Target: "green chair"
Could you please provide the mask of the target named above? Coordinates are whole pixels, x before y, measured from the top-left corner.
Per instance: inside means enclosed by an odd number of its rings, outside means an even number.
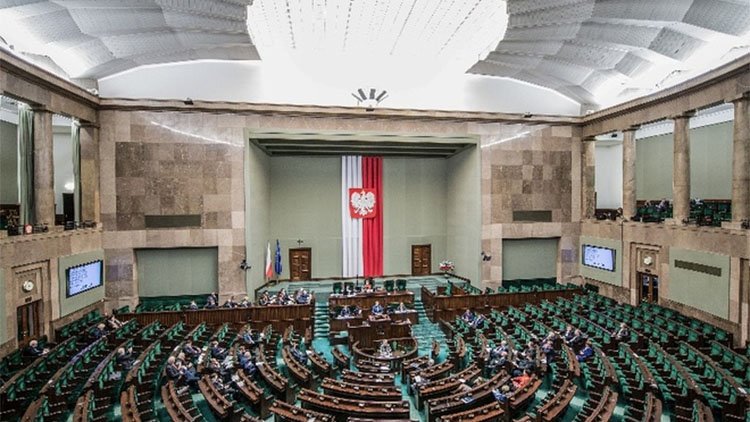
[[[343,283],[341,282],[334,282],[333,285],[333,293],[336,294],[341,294],[342,292]]]
[[[396,280],[396,289],[399,291],[404,291],[406,290],[407,280],[403,279],[400,279]]]
[[[394,290],[394,280],[390,279],[386,280],[385,280],[384,284],[385,290],[389,292],[393,292]]]

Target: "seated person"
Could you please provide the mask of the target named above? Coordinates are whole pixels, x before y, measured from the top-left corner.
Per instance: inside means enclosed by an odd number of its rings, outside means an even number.
[[[264,291],[259,299],[259,305],[264,306],[266,306],[270,304],[271,303],[271,299],[269,295],[268,291]]]
[[[379,349],[379,355],[382,357],[390,357],[393,355],[393,351],[390,345],[387,340],[382,340]]]
[[[373,291],[373,286],[371,281],[372,279],[371,278],[367,278],[365,281],[365,283],[362,289],[364,292],[368,293]]]
[[[276,299],[276,304],[281,305],[288,303],[289,297],[285,289],[282,288],[277,294]]]
[[[400,302],[395,312],[398,313],[403,313],[408,311],[408,309],[405,305],[404,302]]]
[[[507,365],[508,359],[508,351],[504,351],[499,355],[491,359],[488,364],[488,369],[490,373],[492,373],[497,370]]]
[[[193,340],[189,338],[186,341],[181,351],[186,355],[188,359],[193,360],[197,358],[201,353],[201,349],[193,345]]]
[[[237,307],[237,303],[234,300],[234,296],[230,296],[224,304],[223,307],[226,308],[233,308]]]
[[[413,378],[412,388],[415,390],[419,390],[419,387],[428,383],[429,383],[429,379],[418,374]]]
[[[536,357],[538,354],[538,350],[536,345],[533,341],[529,341],[526,346],[526,349],[524,350],[524,354],[528,357],[532,359]]]
[[[132,356],[132,347],[128,348],[128,350],[122,347],[117,349],[115,360],[117,365],[121,371],[129,371],[133,364],[134,360]]]
[[[384,311],[384,310],[383,306],[378,302],[380,301],[376,301],[374,305],[372,306],[371,310],[371,314],[374,315],[382,315]]]
[[[458,391],[456,392],[466,393],[471,392],[472,388],[467,382],[465,379],[461,378],[459,381],[460,383],[456,390]]]
[[[344,319],[352,317],[350,309],[348,305],[344,305],[340,311],[338,315],[338,318],[342,318]]]
[[[219,360],[223,360],[226,356],[226,349],[220,346],[218,341],[215,340],[211,342],[210,352],[211,356],[211,357]]]
[[[216,292],[212,292],[207,298],[205,309],[213,309],[218,307],[218,298]]]
[[[547,363],[552,363],[556,355],[556,350],[555,352],[553,341],[548,339],[543,343],[543,344],[541,349],[544,354],[546,358]]]
[[[31,340],[26,348],[23,349],[22,354],[25,356],[34,357],[38,357],[44,355],[48,353],[48,349],[40,347],[37,340]]]
[[[582,344],[586,341],[586,337],[582,332],[580,329],[576,329],[572,338],[566,342],[568,345],[574,348],[576,348]]]
[[[468,323],[471,323],[474,319],[475,317],[473,313],[470,309],[466,309],[462,316],[462,320]]]
[[[361,316],[362,312],[362,310],[356,305],[350,305],[350,313],[352,317],[356,317]]]
[[[575,335],[575,331],[571,325],[568,325],[563,333],[561,333],[561,336],[566,343],[567,343],[571,340],[572,340]]]
[[[245,296],[242,300],[237,306],[240,307],[245,308],[250,307],[251,304],[248,296]]]
[[[108,332],[104,323],[99,323],[92,331],[92,336],[94,339],[98,339],[104,337],[108,334]]]
[[[310,296],[308,292],[303,288],[304,289],[300,289],[299,293],[296,298],[296,302],[299,304],[306,304],[310,303]]]
[[[354,295],[355,293],[352,285],[346,285],[344,293],[345,295],[350,296]]]
[[[581,349],[577,356],[577,357],[578,362],[583,362],[587,360],[593,356],[594,355],[594,351],[592,347],[592,344],[590,340],[586,340],[584,347]]]
[[[511,380],[514,390],[518,390],[523,388],[530,383],[532,379],[530,371],[526,370],[519,375],[515,377]]]
[[[223,373],[223,369],[221,364],[219,360],[215,358],[211,358],[205,367],[204,371],[208,373],[217,374],[221,374]]]
[[[166,371],[168,378],[176,382],[181,381],[189,385],[196,385],[199,378],[196,374],[194,369],[184,365],[174,356],[170,356],[167,361]]]
[[[627,326],[624,322],[622,322],[619,327],[618,329],[614,334],[615,339],[619,341],[628,340],[630,336],[630,334],[629,330]]]
[[[210,376],[210,380],[212,384],[217,391],[223,395],[232,394],[233,390],[230,386],[226,385],[221,377],[216,372]]]
[[[431,347],[431,352],[430,356],[431,360],[436,361],[440,353],[441,348],[440,344],[437,340],[433,339]]]
[[[492,392],[495,399],[500,402],[503,403],[507,402],[508,398],[508,394],[510,393],[510,388],[508,385],[504,385],[499,389],[494,389]]]
[[[484,323],[485,319],[484,315],[480,313],[481,314],[478,314],[470,324],[473,328],[480,329],[481,329]]]
[[[242,335],[242,339],[245,344],[250,346],[254,346],[257,343],[255,338],[253,336],[252,332],[248,328]]]
[[[113,330],[117,330],[123,326],[123,323],[116,318],[113,314],[111,314],[106,317],[106,323],[109,328]]]
[[[198,310],[199,308],[196,302],[195,301],[191,301],[189,305],[188,304],[188,309],[191,310]]]
[[[298,360],[301,364],[306,365],[307,363],[308,358],[306,354],[299,349],[299,345],[295,342],[292,347],[291,352],[294,358]]]
[[[507,354],[508,350],[507,341],[503,340],[490,351],[490,354],[491,358],[495,358],[500,357],[503,352]]]

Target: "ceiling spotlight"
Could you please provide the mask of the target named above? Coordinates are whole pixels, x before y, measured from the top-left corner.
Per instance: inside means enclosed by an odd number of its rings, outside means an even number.
[[[357,106],[364,106],[367,111],[374,111],[375,107],[388,97],[387,90],[381,90],[379,94],[377,88],[369,88],[366,93],[364,88],[359,88],[354,92],[350,94],[357,100]]]

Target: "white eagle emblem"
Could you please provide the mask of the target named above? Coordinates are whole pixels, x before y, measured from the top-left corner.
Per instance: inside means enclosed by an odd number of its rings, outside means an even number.
[[[353,192],[350,196],[350,202],[352,209],[356,214],[364,217],[372,213],[374,209],[376,201],[375,194],[372,192],[363,191]]]

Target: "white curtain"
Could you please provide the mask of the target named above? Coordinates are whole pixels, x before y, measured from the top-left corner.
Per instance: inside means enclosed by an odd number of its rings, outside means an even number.
[[[349,188],[362,188],[362,181],[361,156],[342,156],[342,162],[342,234],[343,256],[343,277],[360,277],[363,273],[362,229],[362,219],[355,219],[351,218],[349,210]]]

